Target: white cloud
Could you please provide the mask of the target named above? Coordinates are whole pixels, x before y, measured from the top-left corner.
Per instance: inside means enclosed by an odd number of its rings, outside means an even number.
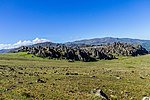
[[[21,46],[25,46],[34,44],[46,42],[48,42],[50,41],[46,39],[42,39],[36,38],[33,40],[27,40],[21,41],[21,40],[13,44],[0,44],[0,50],[3,49],[7,49],[16,48]]]
[[[32,41],[33,43],[34,44],[46,42],[49,42],[49,40],[45,39],[41,39],[37,38]]]

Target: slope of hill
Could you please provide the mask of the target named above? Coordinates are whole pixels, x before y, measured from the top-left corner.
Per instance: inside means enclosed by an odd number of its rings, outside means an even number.
[[[119,38],[107,37],[103,37],[105,38],[100,38],[88,39],[82,40],[71,42],[64,43],[67,45],[76,45],[74,44],[79,45],[98,45],[111,43],[116,42],[123,42],[131,44],[140,44],[141,45],[148,50],[150,50],[150,40],[144,40],[138,39],[124,38]]]

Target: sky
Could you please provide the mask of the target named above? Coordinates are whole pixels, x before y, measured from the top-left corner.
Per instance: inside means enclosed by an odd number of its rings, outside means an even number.
[[[150,0],[0,0],[0,49],[5,48],[9,48],[8,45],[14,45],[19,42],[21,43],[19,45],[26,43],[26,41],[30,41],[29,45],[30,44],[35,43],[34,40],[37,40],[42,42],[47,41],[55,42],[60,43],[77,40],[95,38],[110,37],[131,38],[142,39],[146,39],[150,40]]]

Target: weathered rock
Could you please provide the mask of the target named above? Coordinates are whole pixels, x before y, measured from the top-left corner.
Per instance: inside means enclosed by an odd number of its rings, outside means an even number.
[[[108,96],[101,90],[100,89],[98,90],[97,91],[95,95],[100,97],[105,100],[109,100]]]
[[[37,79],[36,82],[39,83],[46,83],[46,81],[42,79]]]
[[[29,54],[33,54],[39,57],[46,58],[46,57],[50,59],[56,58],[59,59],[66,59],[70,62],[75,61],[83,61],[85,62],[96,61],[96,59],[102,59],[107,60],[116,59],[116,57],[111,54],[114,54],[120,56],[136,56],[148,54],[148,51],[140,45],[131,45],[126,43],[114,42],[114,43],[106,45],[94,46],[83,46],[85,47],[79,46],[72,46],[58,45],[51,47],[44,47],[40,46],[34,47],[26,47],[24,46],[19,48],[18,51],[19,52],[28,52]]]

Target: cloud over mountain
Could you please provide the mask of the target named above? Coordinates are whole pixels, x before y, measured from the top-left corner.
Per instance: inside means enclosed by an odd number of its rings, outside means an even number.
[[[21,40],[13,44],[0,44],[0,49],[7,49],[16,48],[21,46],[25,46],[34,44],[46,42],[49,42],[49,40],[45,39],[36,38],[33,40],[27,40],[21,41]]]

